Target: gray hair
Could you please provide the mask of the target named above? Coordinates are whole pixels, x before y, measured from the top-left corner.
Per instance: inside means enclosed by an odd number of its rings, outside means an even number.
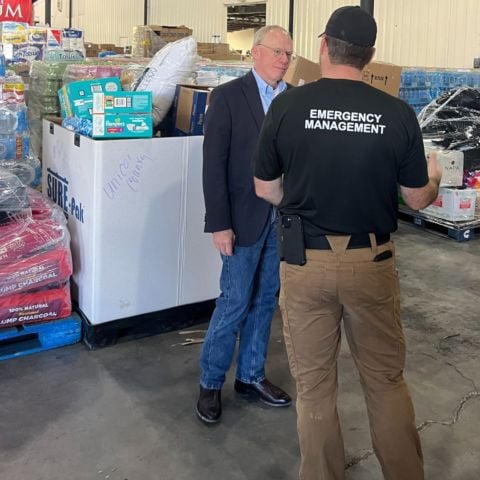
[[[253,46],[255,46],[261,44],[268,33],[272,31],[279,31],[283,33],[289,37],[291,40],[291,36],[290,34],[287,30],[282,27],[278,25],[267,25],[269,26],[264,26],[259,29],[255,32],[253,42]]]

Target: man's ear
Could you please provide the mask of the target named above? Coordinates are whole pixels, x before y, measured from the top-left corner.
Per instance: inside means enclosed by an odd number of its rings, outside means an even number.
[[[328,48],[328,46],[325,35],[324,34],[321,38],[320,47],[320,53],[321,55],[325,53]]]

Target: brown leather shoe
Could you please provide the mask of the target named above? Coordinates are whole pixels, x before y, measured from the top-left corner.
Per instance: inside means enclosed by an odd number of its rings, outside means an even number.
[[[200,386],[200,393],[196,408],[196,413],[199,419],[208,424],[213,424],[219,422],[222,413],[221,398],[221,390],[207,389]]]
[[[292,398],[284,391],[280,388],[274,385],[266,379],[260,382],[252,383],[245,383],[237,379],[236,378],[234,386],[236,392],[242,395],[256,398],[269,406],[278,407],[286,407],[292,404]]]

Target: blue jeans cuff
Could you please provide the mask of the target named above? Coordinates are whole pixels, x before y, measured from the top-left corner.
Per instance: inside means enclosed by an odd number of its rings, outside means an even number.
[[[221,390],[223,385],[224,384],[212,382],[206,382],[200,381],[200,386],[201,386],[206,389],[213,390]]]
[[[258,379],[246,378],[239,378],[237,377],[235,378],[243,383],[249,384],[258,383],[259,383],[266,379],[265,375],[261,375],[263,376],[256,378]]]

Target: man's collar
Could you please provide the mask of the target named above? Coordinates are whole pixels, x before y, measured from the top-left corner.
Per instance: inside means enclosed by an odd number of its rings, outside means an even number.
[[[272,87],[266,82],[263,79],[255,70],[256,69],[252,68],[252,72],[261,91],[267,93],[270,91],[276,91],[274,90],[280,89],[280,91],[284,91],[286,88],[286,84],[282,79],[278,84],[276,89]]]

